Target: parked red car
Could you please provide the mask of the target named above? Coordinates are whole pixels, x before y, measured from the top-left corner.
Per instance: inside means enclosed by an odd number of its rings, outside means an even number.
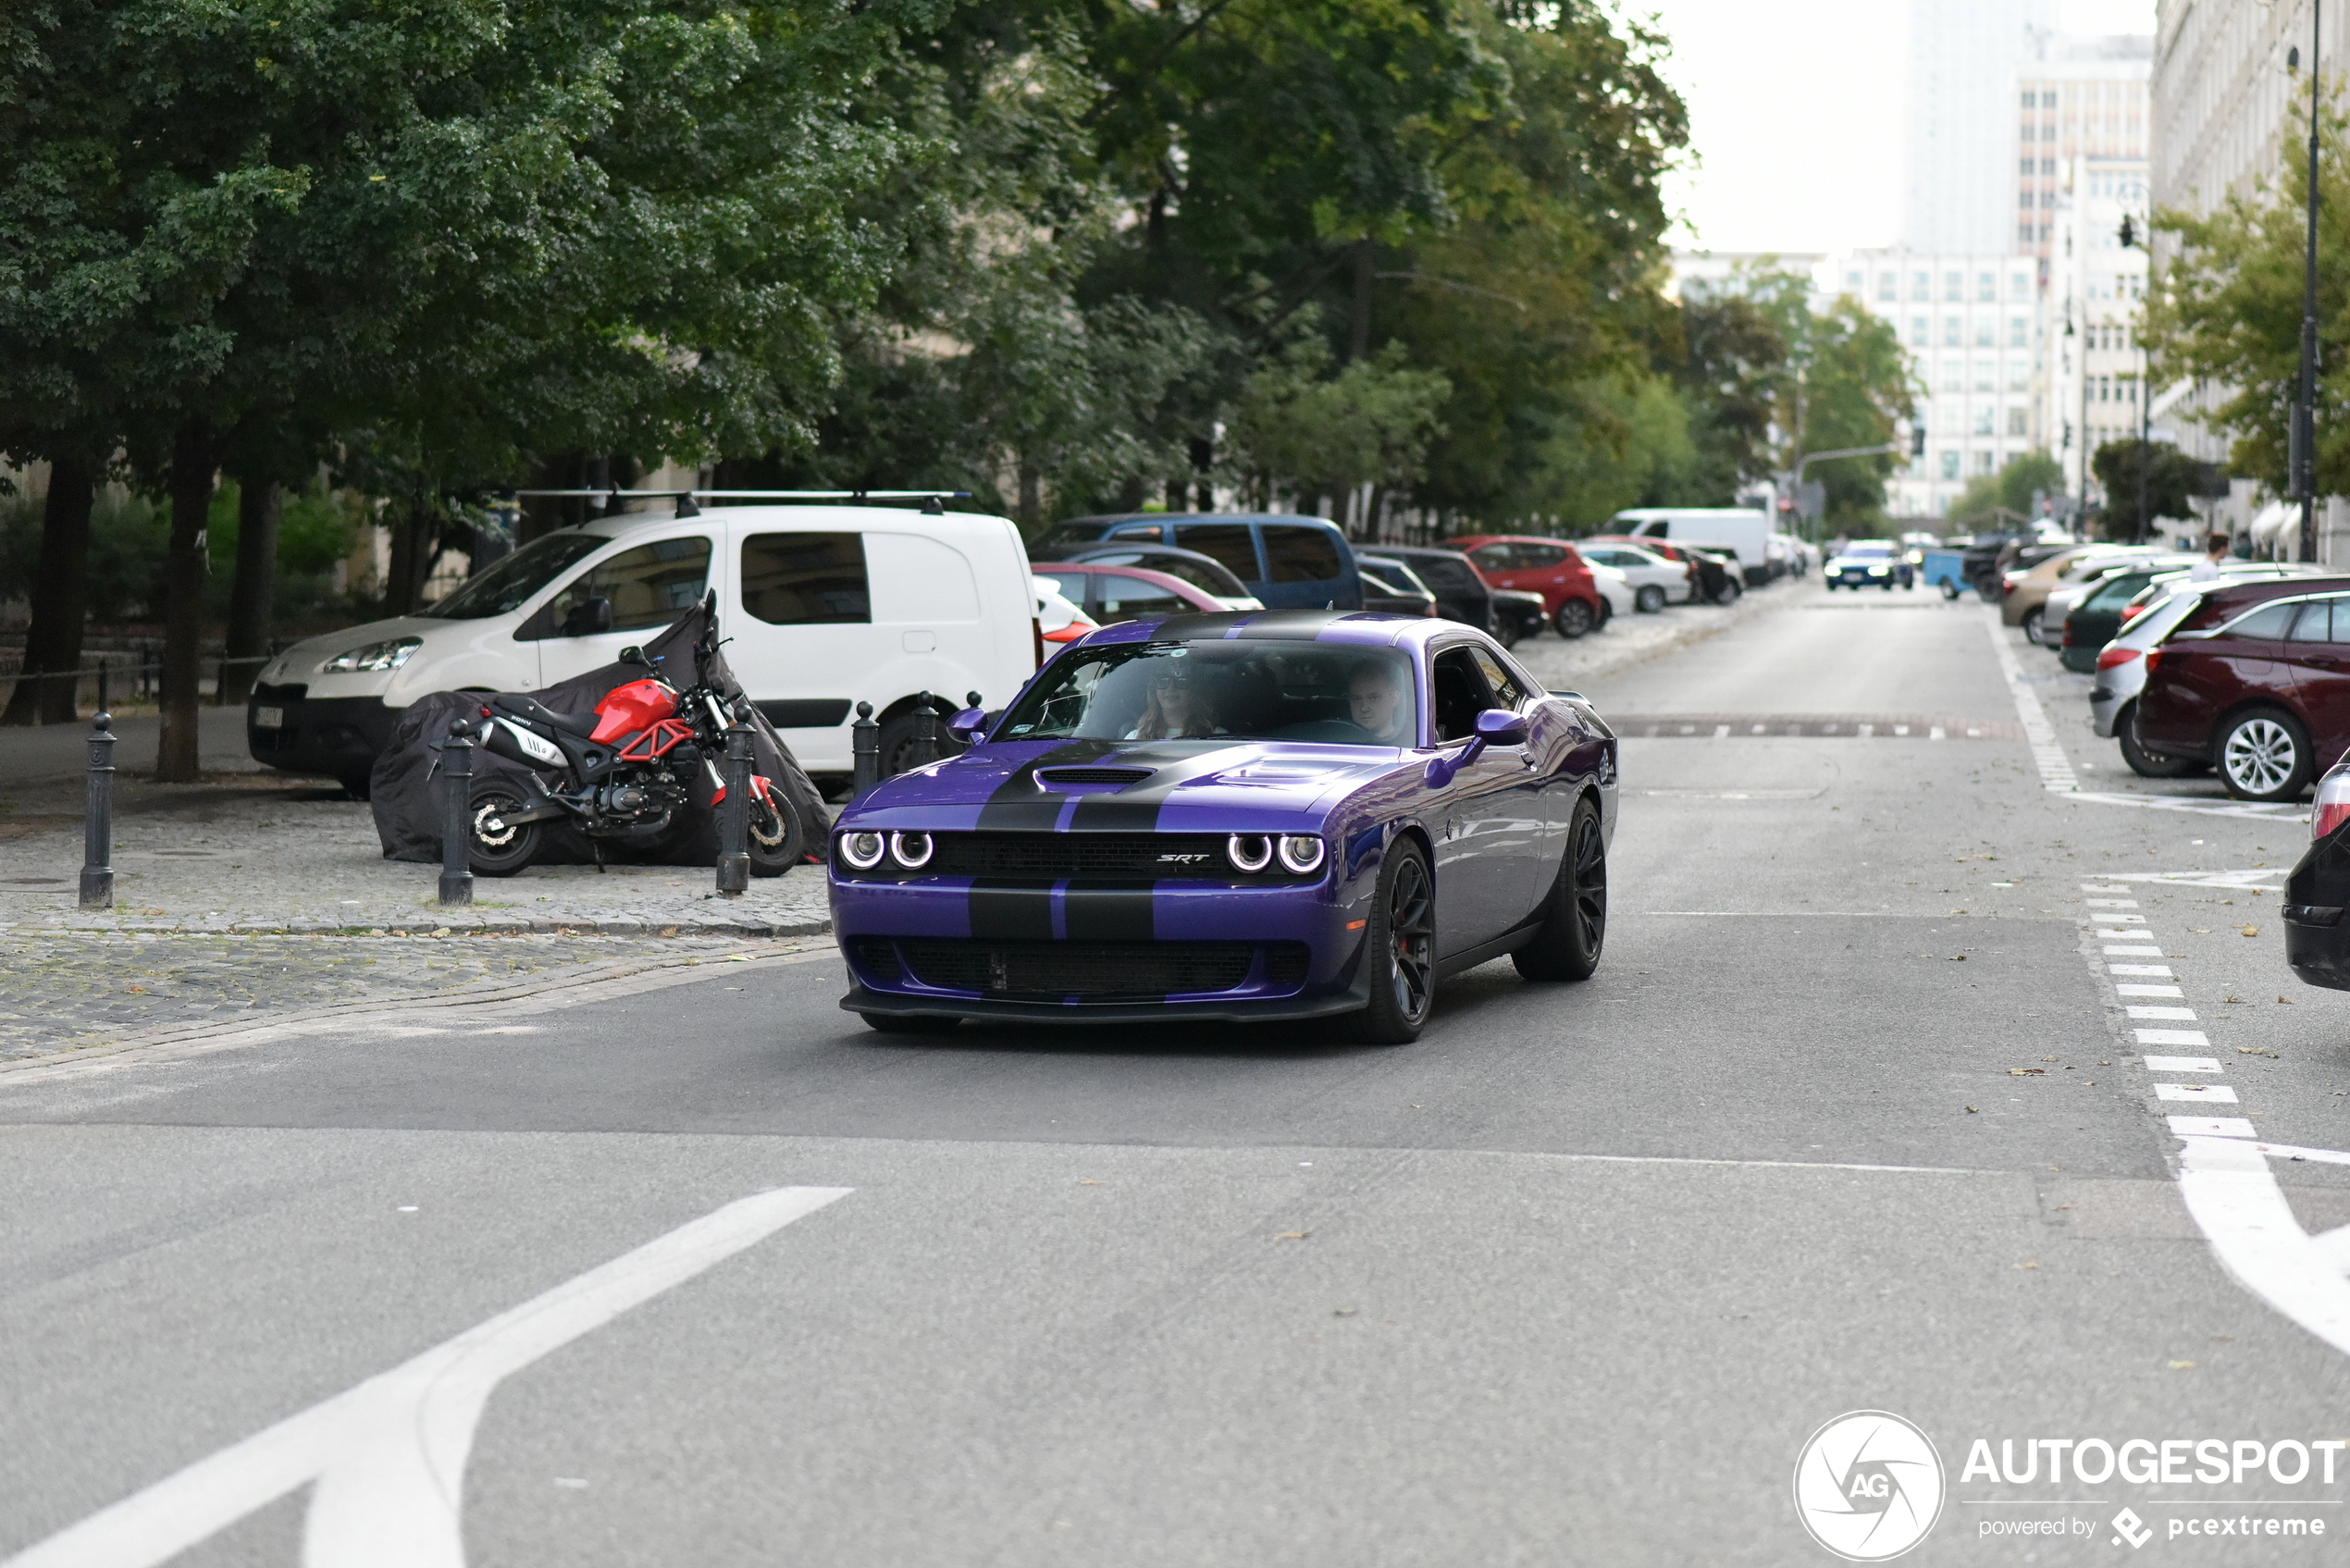
[[[1546,614],[1562,636],[1578,637],[1604,623],[1610,611],[1586,563],[1572,545],[1554,538],[1519,536],[1470,536],[1449,542],[1464,552],[1490,584],[1496,586],[1537,593],[1542,597]]]
[[[2297,799],[2312,780],[2350,748],[2350,577],[2294,577],[2244,583],[2216,589],[2157,646],[2146,651],[2146,675],[2134,717],[2139,745],[2157,756],[2213,766],[2229,793],[2241,799],[2273,802]],[[2108,656],[2134,656],[2116,648]]]
[[[1169,574],[1137,566],[1056,562],[1032,565],[1032,574],[1056,582],[1064,597],[1080,606],[1086,616],[1102,625],[1149,616],[1189,612],[1218,613],[1226,608],[1216,597]]]

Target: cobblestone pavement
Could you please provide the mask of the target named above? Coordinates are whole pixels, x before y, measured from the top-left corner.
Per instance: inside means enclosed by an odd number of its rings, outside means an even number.
[[[437,905],[438,866],[383,860],[367,806],[334,789],[274,775],[214,775],[202,784],[167,787],[123,776],[115,831],[116,907],[108,913],[76,907],[82,847],[80,783],[72,779],[19,784],[0,792],[0,931],[258,931],[316,933],[365,931],[548,932],[563,929],[649,935],[789,935],[821,932],[828,919],[822,868],[802,866],[774,879],[757,879],[742,898],[717,899],[711,868],[545,866],[505,879],[477,879],[472,909],[442,911]]]
[[[1712,636],[1753,616],[1800,598],[1813,599],[1816,578],[1787,579],[1746,593],[1729,606],[1677,603],[1656,614],[1618,614],[1603,629],[1570,642],[1550,632],[1519,643],[1512,652],[1532,673],[1554,689],[1577,689],[1629,667]]]
[[[549,990],[660,962],[722,961],[736,954],[769,951],[775,944],[685,939],[664,942],[637,937],[556,935],[387,937],[61,932],[53,934],[0,933],[0,1059],[27,1059],[139,1032],[285,1012],[428,994],[461,987],[520,982]]]

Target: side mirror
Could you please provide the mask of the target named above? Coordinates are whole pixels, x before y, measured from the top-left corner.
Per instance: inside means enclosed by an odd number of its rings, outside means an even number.
[[[960,743],[968,747],[978,744],[988,726],[990,717],[983,710],[974,707],[959,711],[948,722],[948,732]]]
[[[1514,710],[1495,708],[1481,710],[1476,722],[1477,738],[1488,745],[1502,746],[1523,744],[1527,737],[1528,730],[1525,719]]]
[[[611,599],[603,597],[593,597],[583,600],[573,607],[564,617],[560,635],[566,636],[576,636],[593,635],[610,631],[613,623],[613,613]]]
[[[630,645],[620,650],[617,660],[619,663],[643,665],[648,668],[651,667],[644,656],[641,648],[637,645]]]

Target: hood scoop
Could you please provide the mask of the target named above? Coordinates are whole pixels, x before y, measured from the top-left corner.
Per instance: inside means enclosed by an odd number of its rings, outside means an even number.
[[[1150,778],[1156,770],[1144,767],[1099,766],[1066,766],[1035,770],[1033,776],[1040,788],[1064,788],[1071,786],[1095,785],[1124,786]]]

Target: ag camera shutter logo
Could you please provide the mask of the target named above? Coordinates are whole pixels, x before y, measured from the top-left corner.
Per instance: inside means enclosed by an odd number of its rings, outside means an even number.
[[[1803,1447],[1794,1471],[1794,1496],[1798,1515],[1812,1537],[1825,1549],[1849,1562],[1876,1562],[1900,1556],[1924,1538],[1937,1519],[1945,1500],[1945,1474],[1937,1451],[1923,1432],[1902,1417],[1880,1411],[1858,1411],[1836,1417],[1818,1429]]]

